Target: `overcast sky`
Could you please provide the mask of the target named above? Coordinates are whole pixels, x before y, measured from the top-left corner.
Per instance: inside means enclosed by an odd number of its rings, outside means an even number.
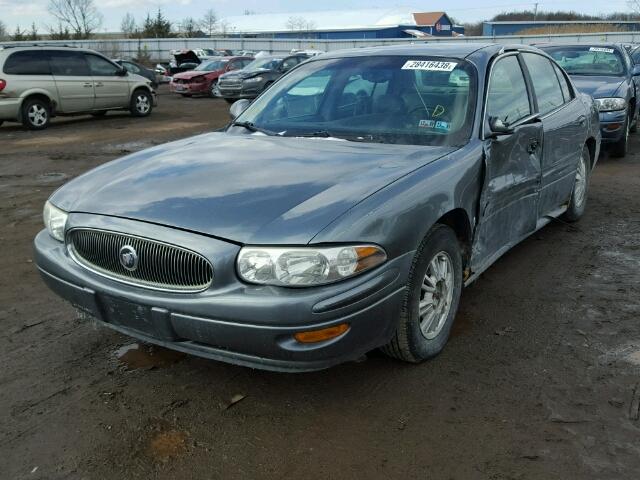
[[[200,17],[207,9],[212,8],[222,17],[243,14],[244,10],[251,10],[257,13],[295,13],[316,10],[353,9],[379,7],[388,8],[409,6],[414,12],[443,10],[460,22],[477,21],[489,18],[498,13],[513,10],[532,9],[535,2],[525,2],[502,0],[467,0],[427,1],[419,2],[415,1],[399,2],[375,0],[323,0],[322,2],[297,0],[95,0],[104,17],[103,31],[118,31],[122,16],[128,11],[138,19],[142,19],[148,11],[154,11],[160,6],[169,19],[176,22],[187,16]],[[47,11],[48,0],[0,0],[0,19],[7,25],[10,32],[18,25],[25,28],[35,22],[41,30],[53,22]],[[539,10],[573,10],[583,13],[594,14],[628,10],[627,0],[577,0],[557,1],[539,0]]]

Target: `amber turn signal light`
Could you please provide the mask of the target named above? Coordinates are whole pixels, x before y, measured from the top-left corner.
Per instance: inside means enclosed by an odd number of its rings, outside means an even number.
[[[301,343],[315,343],[325,341],[339,336],[348,331],[350,327],[347,323],[341,324],[318,330],[294,333],[294,338]]]

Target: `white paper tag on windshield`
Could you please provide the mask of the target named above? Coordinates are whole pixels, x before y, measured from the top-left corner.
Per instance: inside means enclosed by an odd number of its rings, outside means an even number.
[[[455,62],[427,61],[421,60],[408,60],[400,69],[414,70],[437,71],[450,72],[456,67],[457,63]]]
[[[614,53],[614,49],[607,48],[601,47],[590,47],[589,51],[594,52],[595,52]]]

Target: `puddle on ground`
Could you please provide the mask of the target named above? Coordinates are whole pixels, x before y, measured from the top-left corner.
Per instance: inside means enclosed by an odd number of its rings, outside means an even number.
[[[116,358],[129,370],[143,369],[164,368],[178,362],[184,358],[187,354],[157,346],[134,343],[119,347],[115,353]]]
[[[39,175],[35,178],[41,183],[48,183],[53,182],[62,181],[68,178],[67,174],[59,172],[48,172]]]
[[[166,461],[183,453],[186,451],[186,445],[187,435],[183,432],[175,430],[171,430],[157,433],[151,440],[148,449],[149,455],[158,461]]]

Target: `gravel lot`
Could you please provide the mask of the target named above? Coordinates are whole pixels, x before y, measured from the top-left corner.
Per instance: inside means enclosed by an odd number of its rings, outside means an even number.
[[[575,226],[554,222],[509,252],[464,293],[453,336],[441,357],[419,366],[401,364],[373,351],[362,361],[311,374],[276,374],[237,367],[141,345],[118,333],[77,319],[74,310],[45,287],[32,263],[31,240],[42,227],[41,208],[52,191],[70,178],[126,153],[221,127],[227,120],[228,105],[222,100],[181,98],[163,94],[159,106],[148,119],[134,119],[125,114],[55,120],[46,132],[29,132],[9,123],[0,129],[0,322],[0,470],[2,479],[175,479],[298,478],[543,479],[638,479],[640,460],[640,134],[635,137],[626,160],[602,157],[593,176],[587,215]]]

